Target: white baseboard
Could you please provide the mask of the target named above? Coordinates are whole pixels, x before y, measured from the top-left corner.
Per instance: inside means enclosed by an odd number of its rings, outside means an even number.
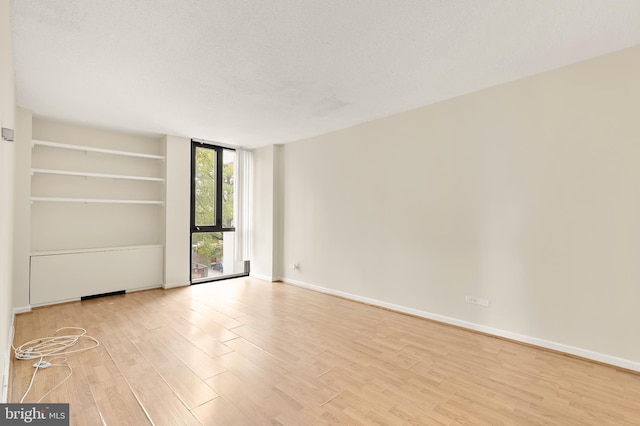
[[[12,352],[12,347],[15,334],[15,316],[18,314],[31,312],[31,306],[13,308],[10,321],[7,346],[5,354],[5,363],[4,370],[2,373],[3,380],[0,384],[2,387],[1,397],[0,402],[5,403],[9,401],[7,400],[8,394],[8,384],[11,360]]]
[[[4,355],[5,361],[4,370],[2,373],[3,380],[0,384],[2,387],[1,397],[0,402],[4,403],[8,403],[8,387],[9,375],[11,359],[12,347],[14,336],[15,328],[14,330],[15,308],[14,308],[11,316],[11,320],[9,329],[7,347]]]
[[[54,305],[72,302],[82,300],[79,298],[70,298],[72,299],[67,299],[50,302],[46,302],[33,304],[30,305],[32,308],[37,307],[49,306]]]
[[[162,288],[162,285],[151,285],[153,286],[149,286],[131,289],[127,289],[125,290],[125,294],[142,291],[154,289]]]
[[[188,286],[191,284],[188,282],[176,282],[174,283],[165,283],[162,287],[164,290],[169,289]]]
[[[252,272],[251,272],[249,276],[260,280],[271,282],[280,281],[281,279],[282,278],[264,275]]]
[[[29,312],[32,307],[38,307],[49,306],[66,303],[80,301],[83,299],[79,298],[71,298],[69,299],[65,299],[54,301],[45,302],[41,303],[31,304],[28,310],[22,312]],[[153,289],[163,288],[159,283],[158,285],[147,286],[143,287],[128,289],[125,290],[125,294]],[[18,309],[26,309],[24,308],[15,308]]]
[[[348,293],[287,278],[281,278],[284,283],[323,293],[332,295],[381,307],[395,311],[412,315],[485,333],[492,335],[557,351],[587,359],[635,371],[640,372],[640,362],[625,359],[563,344],[547,340],[508,331],[424,311],[353,294]]]

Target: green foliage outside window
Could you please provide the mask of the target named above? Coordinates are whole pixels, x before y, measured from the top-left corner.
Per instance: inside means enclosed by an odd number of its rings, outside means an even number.
[[[195,220],[197,226],[215,226],[216,209],[216,151],[212,149],[197,148],[195,155]],[[222,241],[223,237],[221,232],[195,232],[192,236],[192,241],[194,257],[193,262],[208,266],[212,263],[222,260],[223,252]],[[234,227],[234,162],[230,161],[223,165],[222,175],[222,228],[228,228]],[[223,157],[233,156],[227,154]]]

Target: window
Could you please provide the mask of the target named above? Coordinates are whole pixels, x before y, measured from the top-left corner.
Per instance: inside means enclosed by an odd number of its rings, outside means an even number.
[[[192,174],[193,178],[191,199],[192,203],[192,232],[234,231],[234,172],[235,150],[209,145],[193,141],[192,146]]]
[[[244,262],[234,262],[235,231],[234,202],[236,191],[235,161],[237,156],[235,150],[192,140],[192,156],[191,173],[192,177],[191,194],[191,276],[192,282],[210,281],[219,278],[247,275],[248,267]]]

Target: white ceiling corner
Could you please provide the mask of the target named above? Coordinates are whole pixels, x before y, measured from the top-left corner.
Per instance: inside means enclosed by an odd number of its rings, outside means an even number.
[[[306,0],[245,1],[225,0],[12,0],[13,36],[18,104],[44,117],[130,131],[191,137],[250,147],[289,142],[343,128],[640,44],[640,0],[399,0]]]

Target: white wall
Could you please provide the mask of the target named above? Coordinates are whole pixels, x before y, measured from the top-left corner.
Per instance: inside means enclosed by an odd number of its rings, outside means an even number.
[[[283,264],[300,263],[300,271],[283,270],[285,280],[402,307],[418,312],[527,336],[596,354],[631,361],[631,368],[640,368],[640,340],[638,336],[640,288],[640,134],[640,46],[571,66],[355,127],[283,146]],[[269,168],[271,152],[266,148],[256,151],[256,199],[271,192],[268,177],[261,183],[260,168]],[[465,303],[465,294],[490,299],[489,308]],[[273,219],[267,215],[256,221],[256,230]]]
[[[6,401],[6,384],[9,361],[9,349],[12,326],[11,322],[12,314],[12,277],[13,213],[14,197],[13,180],[14,143],[5,141],[0,138],[0,374],[2,374],[2,397],[0,401]],[[0,127],[15,129],[15,89],[11,37],[10,6],[9,0],[0,0]]]
[[[13,307],[21,311],[26,311],[30,310],[29,291],[30,258],[31,246],[31,205],[30,201],[31,187],[31,152],[32,130],[32,113],[28,110],[18,107],[16,125],[14,191],[15,189],[14,221],[13,232],[14,236],[13,255]]]
[[[271,281],[279,279],[281,272],[281,235],[280,226],[282,219],[280,208],[281,202],[281,186],[277,185],[281,177],[279,172],[282,147],[277,145],[272,145],[257,149],[253,153],[253,192],[254,196],[253,205],[253,224],[251,270],[251,275],[263,279]]]
[[[284,186],[283,161],[283,153],[284,145],[273,145],[273,191],[272,195],[273,199],[273,222],[272,226],[273,232],[272,250],[273,254],[272,259],[272,273],[275,280],[278,280],[282,278],[284,271],[283,248],[282,250],[283,240],[283,232],[285,219],[283,210],[284,202],[283,190]]]
[[[190,281],[190,183],[191,143],[189,139],[170,136],[166,136],[166,189],[165,200],[166,204],[165,241],[165,288],[188,285]]]

